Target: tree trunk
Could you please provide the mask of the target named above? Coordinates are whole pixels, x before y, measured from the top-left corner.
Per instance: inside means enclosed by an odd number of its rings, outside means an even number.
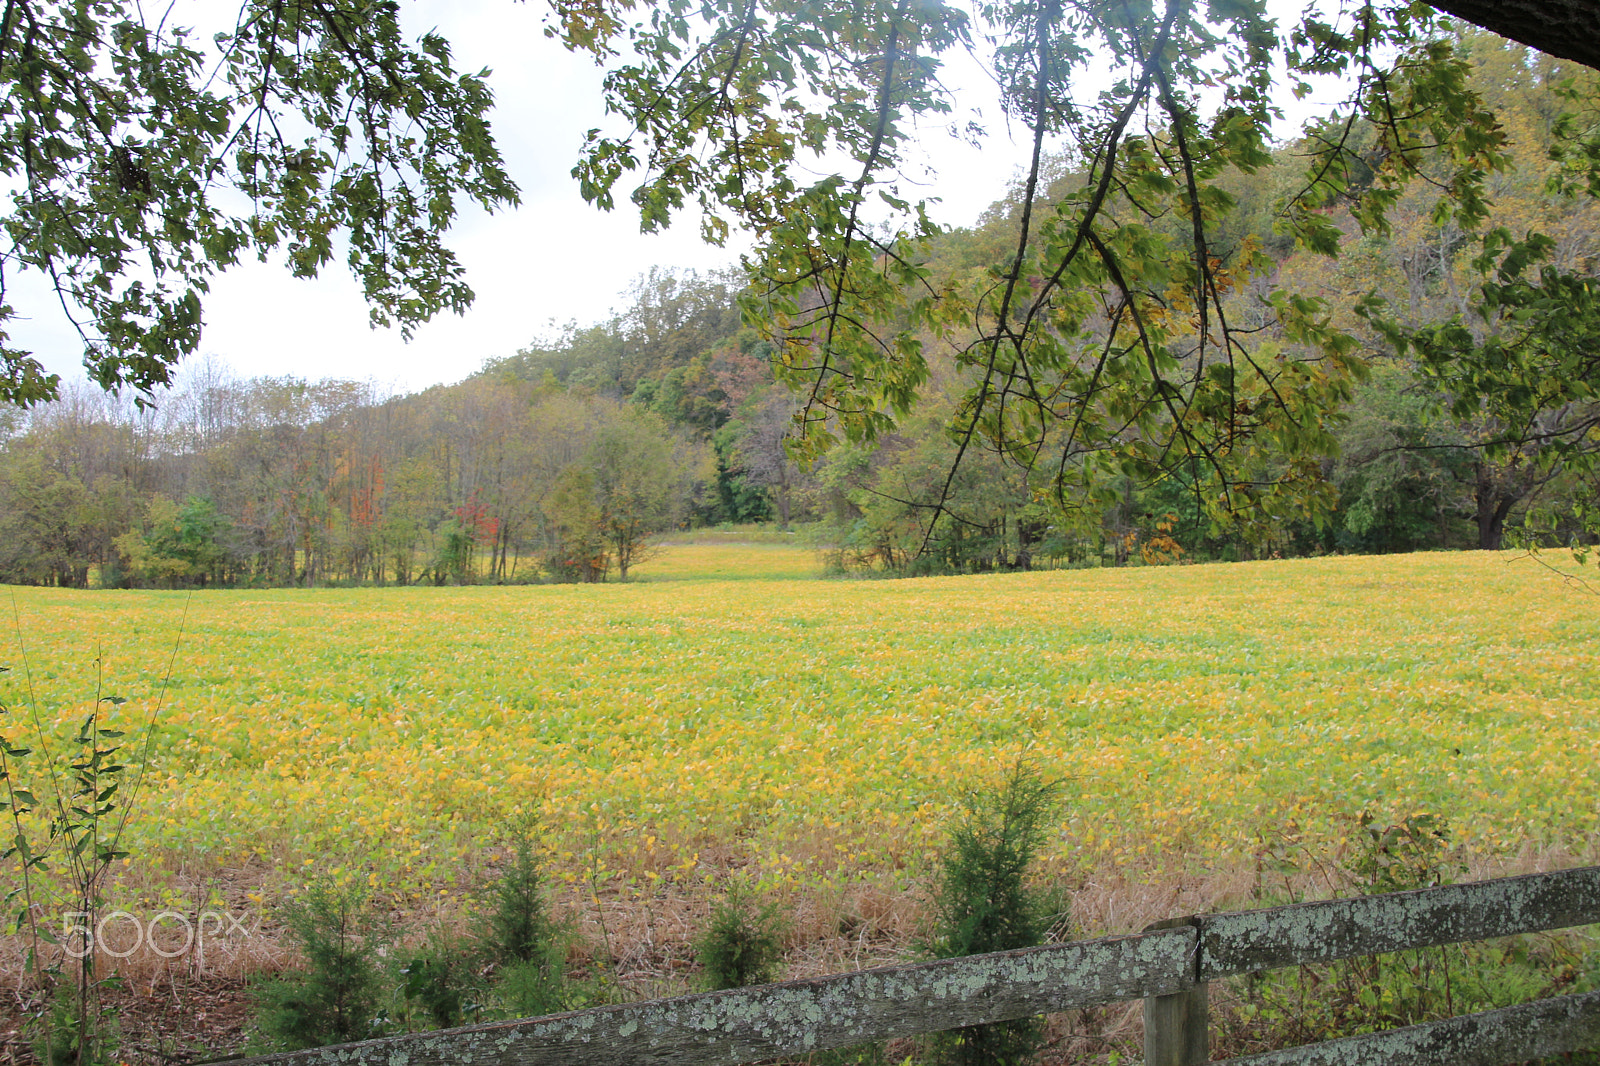
[[[1520,496],[1507,495],[1498,490],[1493,481],[1480,480],[1475,494],[1476,510],[1475,519],[1478,529],[1478,547],[1482,550],[1500,550],[1503,546],[1505,522],[1510,510]]]

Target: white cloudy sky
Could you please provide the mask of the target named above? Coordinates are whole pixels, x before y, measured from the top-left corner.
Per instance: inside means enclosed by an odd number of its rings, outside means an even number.
[[[208,301],[202,351],[219,357],[243,375],[370,378],[405,391],[462,379],[489,357],[509,355],[570,319],[586,325],[623,306],[622,291],[652,265],[705,269],[736,261],[738,248],[719,249],[701,244],[691,219],[663,235],[643,236],[626,204],[608,216],[583,202],[569,173],[586,129],[608,123],[600,104],[600,73],[591,62],[569,54],[541,33],[545,3],[504,0],[417,0],[402,9],[415,34],[435,27],[452,41],[459,69],[493,68],[496,135],[524,199],[518,210],[491,217],[472,210],[457,225],[449,239],[465,266],[478,299],[465,316],[446,315],[420,328],[408,345],[395,330],[371,330],[357,285],[337,266],[315,281],[295,280],[277,265],[248,264],[221,278]],[[992,133],[981,153],[938,128],[924,131],[925,161],[939,173],[930,191],[945,201],[935,216],[946,224],[967,225],[996,197],[1027,156],[1023,134],[1008,135],[983,74],[973,66],[946,73],[959,107],[949,119],[961,126],[977,111]],[[27,319],[12,330],[13,342],[32,349],[65,380],[82,379],[80,344],[41,285],[12,285],[11,300]]]

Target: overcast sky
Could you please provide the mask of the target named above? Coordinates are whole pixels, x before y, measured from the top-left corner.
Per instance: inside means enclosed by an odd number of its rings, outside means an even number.
[[[720,249],[700,243],[694,221],[686,218],[666,234],[644,237],[627,202],[608,215],[583,202],[569,173],[587,129],[610,124],[601,107],[600,70],[542,35],[545,3],[502,0],[418,0],[401,8],[414,36],[434,27],[452,42],[458,70],[492,69],[495,133],[524,201],[517,210],[493,217],[469,208],[449,236],[478,298],[464,317],[445,314],[420,328],[408,345],[395,330],[371,330],[357,285],[337,262],[315,281],[294,280],[280,265],[249,263],[221,277],[207,302],[202,352],[218,356],[242,375],[367,378],[407,391],[458,380],[478,369],[486,358],[512,354],[569,321],[590,325],[625,305],[622,290],[653,265],[705,269],[734,263],[741,246]],[[957,127],[978,116],[991,131],[981,152],[936,127],[923,131],[924,163],[939,174],[927,191],[944,199],[934,217],[947,225],[970,225],[1019,171],[1029,146],[1005,128],[986,77],[972,65],[946,71],[958,107],[947,119]],[[27,321],[15,323],[13,342],[32,349],[63,380],[82,379],[80,343],[41,284],[13,284],[10,299]]]

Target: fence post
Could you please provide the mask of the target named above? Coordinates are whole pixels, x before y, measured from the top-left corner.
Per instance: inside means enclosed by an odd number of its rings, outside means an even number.
[[[1143,1002],[1145,1059],[1144,1066],[1201,1066],[1209,1062],[1208,984],[1198,981],[1193,987],[1174,994],[1146,997]],[[1183,917],[1154,923],[1146,928],[1145,932],[1194,924],[1193,918]]]

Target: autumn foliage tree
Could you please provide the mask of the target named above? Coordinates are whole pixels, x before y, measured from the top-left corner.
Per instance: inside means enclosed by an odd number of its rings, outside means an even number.
[[[1413,186],[1435,188],[1428,225],[1456,233],[1493,267],[1508,251],[1487,226],[1495,176],[1511,164],[1510,137],[1449,26],[1422,4],[1342,5],[1278,24],[1262,5],[1028,1],[973,7],[941,2],[788,6],[726,2],[698,5],[696,18],[637,13],[625,4],[565,9],[564,40],[612,65],[607,101],[632,127],[622,136],[593,135],[578,169],[586,195],[608,208],[624,190],[651,229],[694,202],[713,241],[740,225],[757,235],[756,283],[744,306],[778,348],[781,373],[805,394],[803,449],[815,456],[840,439],[869,444],[896,431],[919,402],[940,348],[953,350],[964,388],[948,422],[957,445],[943,481],[921,502],[934,513],[926,546],[944,520],[960,524],[959,466],[987,450],[1025,470],[1032,490],[1092,514],[1113,504],[1127,478],[1147,488],[1172,479],[1187,484],[1212,532],[1231,527],[1260,542],[1281,514],[1325,515],[1335,500],[1320,472],[1340,411],[1367,370],[1362,338],[1327,297],[1280,282],[1268,242],[1235,226],[1240,184],[1275,167],[1272,132],[1282,93],[1308,91],[1310,78],[1340,76],[1349,91],[1344,107],[1309,131],[1301,161],[1275,209],[1275,231],[1315,255],[1339,258],[1353,229],[1379,239],[1392,232]],[[945,56],[967,46],[986,49],[1009,122],[1032,135],[1032,154],[1009,226],[969,285],[950,285],[926,265],[937,234],[901,169],[916,125],[950,108],[936,81]],[[812,152],[850,164],[818,180],[802,175]],[[1537,41],[1561,19],[1518,11]],[[1510,12],[1509,6],[1452,4],[1477,19]],[[1581,120],[1562,143],[1588,144]],[[1588,174],[1581,149],[1565,158]]]
[[[680,520],[706,485],[709,449],[654,414],[604,398],[488,379],[408,397],[386,397],[348,383],[268,380],[230,382],[228,413],[213,418],[179,392],[159,409],[142,410],[89,391],[34,408],[0,448],[0,581],[67,586],[313,585],[334,582],[467,583],[577,576],[598,579],[643,560],[651,537]]]

